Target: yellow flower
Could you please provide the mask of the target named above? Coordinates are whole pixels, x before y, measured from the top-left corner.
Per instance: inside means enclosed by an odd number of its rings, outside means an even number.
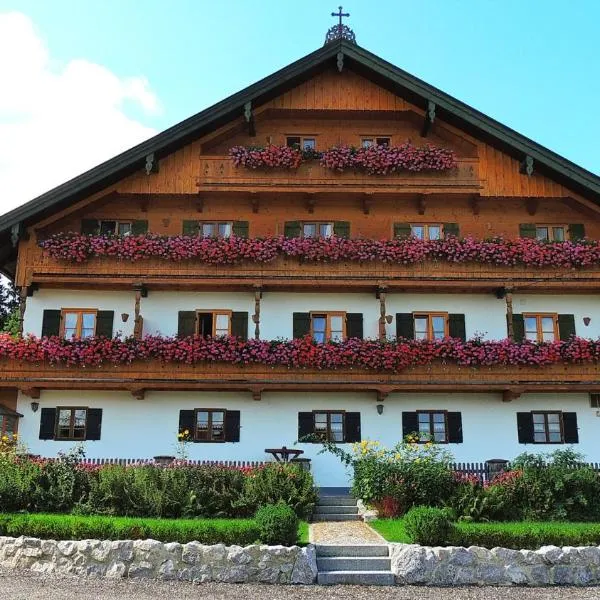
[[[189,435],[189,430],[186,429],[184,432],[184,435],[187,436]]]

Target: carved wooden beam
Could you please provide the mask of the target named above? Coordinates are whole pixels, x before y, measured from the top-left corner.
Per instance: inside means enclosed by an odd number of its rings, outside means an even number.
[[[141,199],[140,200],[140,206],[141,212],[147,213],[149,207],[150,199],[148,195],[142,195]]]
[[[436,104],[432,101],[428,101],[423,125],[421,133],[421,137],[426,137],[430,130],[435,120],[436,114]]]
[[[307,210],[309,214],[313,214],[316,203],[316,196],[314,193],[310,193],[305,195],[305,202]]]
[[[243,110],[244,118],[248,127],[248,134],[252,137],[256,136],[255,123],[251,100],[244,104]]]
[[[539,200],[536,198],[529,198],[525,200],[525,206],[528,214],[532,216],[534,216],[537,212],[539,204]]]
[[[145,161],[145,169],[146,175],[148,175],[159,172],[159,162],[157,157],[155,153],[151,153],[146,156]]]
[[[24,316],[25,312],[28,293],[28,289],[25,285],[18,290],[19,294],[19,307],[18,305],[19,313],[19,318],[18,333],[21,337],[23,335],[24,325]]]
[[[21,393],[31,398],[36,400],[40,398],[40,388],[36,387],[26,387],[20,389]]]
[[[141,315],[141,302],[142,294],[145,289],[143,285],[134,286],[135,294],[134,317],[134,339],[141,339],[143,335],[143,318]],[[147,290],[146,295],[147,297]]]
[[[131,392],[132,397],[138,400],[144,400],[145,398],[145,393],[147,391],[143,388],[133,388],[132,387]]]
[[[366,215],[370,214],[370,211],[373,205],[373,193],[364,193],[362,196],[362,209],[364,214]]]
[[[255,215],[259,212],[260,202],[260,197],[258,193],[254,192],[250,194],[250,202],[252,207],[252,211]]]
[[[204,207],[204,198],[202,195],[198,195],[195,200],[194,203],[196,212],[201,213],[203,213]]]
[[[518,400],[523,393],[525,392],[524,388],[510,388],[502,391],[502,402],[510,402],[514,400]]]
[[[252,320],[255,324],[255,339],[260,340],[260,314],[262,294],[262,289],[258,286],[255,290],[255,311],[252,316]]]
[[[261,387],[254,386],[248,389],[251,392],[253,400],[256,401],[260,401],[262,400],[262,396],[263,388]]]
[[[529,177],[533,176],[535,165],[533,157],[527,155],[521,162],[519,166],[519,172],[526,175]]]
[[[378,322],[378,333],[379,339],[383,341],[386,340],[386,311],[386,287],[380,287],[377,291],[376,296],[379,300],[380,304],[380,316]]]
[[[470,197],[469,201],[469,205],[474,215],[479,215],[480,213],[480,199],[479,195],[474,195]]]
[[[336,57],[336,61],[338,72],[342,73],[344,66],[344,53],[340,51],[340,52],[337,53]]]
[[[424,215],[426,210],[426,200],[425,195],[421,194],[417,197],[416,203],[417,211],[419,215]]]
[[[507,319],[508,337],[510,340],[514,340],[513,315],[513,299],[512,288],[505,288],[505,295],[506,309]]]

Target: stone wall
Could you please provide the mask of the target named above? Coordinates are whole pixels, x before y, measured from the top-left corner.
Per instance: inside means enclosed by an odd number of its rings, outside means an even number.
[[[12,538],[0,536],[0,568],[30,569],[40,573],[51,573],[120,578],[125,577],[186,580],[199,583],[213,581],[237,583],[242,582],[255,582],[289,584],[311,584],[315,582],[317,572],[314,546],[309,545],[305,548],[276,546],[252,545],[247,547],[218,545],[207,546],[194,542],[185,544],[173,543],[164,543],[154,540],[122,541],[102,541],[96,540],[66,541],[43,540],[27,537]]]
[[[571,585],[584,586],[600,584],[600,547],[566,547],[546,546],[536,551],[526,550],[519,551],[502,548],[487,549],[479,547],[423,547],[416,545],[390,544],[391,568],[395,575],[397,584],[443,585],[526,585],[530,586]]]

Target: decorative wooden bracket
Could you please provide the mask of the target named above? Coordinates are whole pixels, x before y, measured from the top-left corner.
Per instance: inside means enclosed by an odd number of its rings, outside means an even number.
[[[338,73],[343,71],[344,63],[344,53],[340,51],[341,52],[338,52],[336,57]]]
[[[148,211],[150,199],[147,195],[146,195],[141,198],[140,202],[140,206],[141,212],[147,213]]]
[[[251,392],[253,400],[256,401],[260,401],[262,400],[262,396],[263,388],[254,386],[248,389]]]
[[[376,292],[376,298],[379,299],[380,305],[380,316],[378,322],[378,333],[379,339],[383,341],[386,340],[386,321],[387,323],[386,314],[386,287],[379,287]]]
[[[533,176],[535,166],[533,157],[527,155],[521,162],[519,168],[519,172],[526,175],[529,177]]]
[[[376,393],[377,401],[379,402],[383,402],[389,395],[393,390],[394,389],[388,386],[384,386],[376,388]]]
[[[372,207],[373,203],[373,194],[371,193],[364,193],[362,196],[362,205],[363,213],[366,215],[370,214],[370,211]]]
[[[143,318],[141,315],[141,297],[147,297],[148,293],[147,290],[143,284],[134,285],[135,295],[134,318],[134,339],[141,339],[143,335]]]
[[[424,215],[426,210],[426,200],[425,195],[422,194],[418,195],[416,202],[417,210],[417,211],[419,215]]]
[[[151,153],[146,156],[145,163],[145,170],[147,175],[154,173],[159,173],[159,163],[155,153]]]
[[[428,102],[421,134],[422,137],[426,137],[432,126],[435,120],[436,114],[436,105],[433,101],[429,100]]]
[[[204,207],[204,197],[200,195],[198,195],[195,199],[194,203],[196,211],[197,212],[199,213],[203,213]]]
[[[132,397],[138,400],[144,400],[145,398],[145,393],[147,391],[143,388],[133,388],[132,387],[131,392]]]
[[[260,202],[260,197],[258,193],[251,193],[250,196],[250,202],[252,207],[252,211],[255,215],[259,212]]]
[[[141,283],[135,283],[133,287],[134,291],[138,292],[139,291],[141,298],[147,298],[149,293],[147,288],[145,284]]]
[[[469,201],[469,205],[474,215],[479,215],[480,213],[480,199],[479,195],[474,195],[470,197]]]
[[[314,193],[310,193],[312,194],[306,194],[305,199],[306,206],[308,213],[313,214],[316,203],[316,197]]]
[[[20,240],[25,240],[30,239],[26,229],[22,223],[16,223],[11,228],[11,238],[10,236],[12,246],[15,247],[17,246]]]
[[[538,210],[539,202],[537,198],[529,198],[525,200],[525,204],[527,212],[529,215],[534,216]]]
[[[256,286],[255,291],[255,312],[252,316],[252,320],[255,324],[255,339],[260,339],[260,313],[261,305],[260,305],[262,297],[262,288]]]
[[[25,395],[31,398],[36,400],[40,398],[40,388],[34,387],[28,387],[26,388],[21,388],[20,391]]]
[[[250,137],[256,136],[255,124],[251,101],[249,101],[244,104],[243,111],[245,120],[248,126],[248,133]]]
[[[33,297],[34,293],[39,290],[39,284],[35,283],[31,283],[26,289],[27,289],[27,297]]]
[[[502,402],[510,402],[514,400],[518,400],[525,390],[522,388],[510,388],[502,391]]]

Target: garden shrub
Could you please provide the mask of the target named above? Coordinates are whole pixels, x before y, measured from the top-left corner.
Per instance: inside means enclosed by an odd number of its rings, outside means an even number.
[[[404,526],[407,533],[414,543],[431,546],[436,546],[445,545],[453,535],[453,525],[451,521],[447,510],[425,506],[418,506],[410,509],[404,517]]]
[[[275,545],[279,544],[289,546],[295,544],[297,540],[299,520],[293,508],[282,502],[274,505],[265,505],[258,509],[256,513],[255,519],[259,534],[259,539],[266,544]]]

